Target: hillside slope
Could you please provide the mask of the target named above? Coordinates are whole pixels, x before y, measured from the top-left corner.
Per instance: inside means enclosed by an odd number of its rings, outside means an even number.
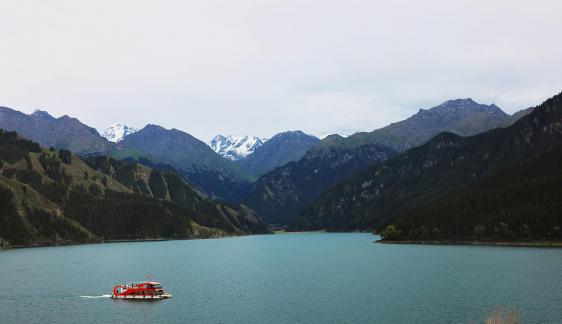
[[[442,133],[423,145],[412,149],[386,162],[368,169],[348,180],[339,184],[318,198],[293,224],[292,229],[312,229],[325,228],[331,230],[379,229],[396,220],[399,215],[415,210],[421,204],[442,199],[451,192],[468,187],[504,168],[530,161],[562,144],[562,95],[557,95],[536,108],[530,113],[509,127],[496,129],[470,137],[463,137],[450,133]],[[554,204],[545,206],[556,208]]]
[[[136,158],[143,157],[159,164],[167,164],[175,168],[181,174],[211,197],[220,199],[229,202],[239,201],[250,190],[250,183],[254,178],[243,172],[234,162],[224,158],[215,152],[203,142],[187,133],[175,129],[169,130],[156,125],[148,125],[142,129],[127,136],[116,145],[116,149],[110,154],[119,159],[131,157]]]
[[[330,135],[309,150],[300,160],[272,170],[258,179],[249,194],[243,201],[254,209],[269,223],[285,224],[297,215],[323,192],[338,182],[365,168],[382,162],[408,148],[422,144],[441,131],[449,130],[464,135],[476,134],[495,127],[508,125],[513,122],[513,118],[519,118],[522,114],[512,117],[506,114],[496,106],[479,104],[470,99],[458,99],[449,101],[427,110],[422,109],[416,114],[407,119],[368,133],[358,133],[345,138],[338,135]]]
[[[289,163],[270,172],[263,176],[255,183],[252,191],[242,202],[258,212],[265,222],[271,224],[287,224],[325,190],[335,183],[350,176],[367,165],[384,161],[396,154],[394,150],[380,145],[366,145],[354,149],[336,148],[325,149],[321,151],[310,150],[305,157],[297,161]]]
[[[284,165],[290,162],[298,160],[303,157],[306,152],[320,141],[318,138],[306,134],[301,131],[288,131],[277,134],[257,148],[249,155],[236,161],[239,166],[248,173],[256,177],[258,177],[272,170],[277,167]]]
[[[413,240],[497,240],[562,238],[561,226],[562,222],[562,169],[562,145],[541,154],[536,158],[499,169],[468,187],[453,191],[438,199],[430,199],[416,204],[415,208],[411,208],[399,213],[392,222],[400,235],[390,239]]]
[[[188,238],[246,234],[267,231],[254,212],[244,206],[226,205],[206,199],[180,177],[172,173],[162,173],[140,165],[130,165],[103,157],[97,157],[90,162],[98,166],[100,171],[94,169],[77,157],[64,150],[46,150],[35,143],[17,136],[15,132],[0,131],[0,241],[13,245],[28,245],[61,244],[121,239]]]
[[[237,204],[227,204],[209,200],[196,188],[189,183],[182,177],[174,172],[166,171],[159,171],[138,163],[128,163],[103,156],[89,157],[85,161],[92,168],[115,179],[135,193],[167,201],[194,211],[190,216],[192,220],[201,225],[213,228],[218,228],[226,230],[230,233],[265,233],[266,230],[257,214],[246,206]]]

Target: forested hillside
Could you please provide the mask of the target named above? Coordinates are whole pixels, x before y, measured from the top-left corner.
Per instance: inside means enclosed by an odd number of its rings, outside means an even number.
[[[384,161],[397,154],[393,149],[380,145],[366,145],[352,149],[337,147],[320,150],[310,150],[304,158],[279,167],[263,176],[256,182],[250,194],[243,202],[259,213],[266,223],[275,224],[287,224],[324,191],[332,185],[350,176],[354,173],[369,165]]]
[[[156,125],[148,125],[139,131],[127,136],[117,144],[111,154],[116,159],[133,158],[137,159],[144,158],[156,163],[170,165],[180,174],[203,190],[209,196],[229,202],[236,202],[246,195],[251,187],[250,183],[254,178],[244,172],[232,161],[222,157],[211,149],[208,145],[187,133],[176,129],[169,130]]]
[[[546,166],[545,156],[557,157],[556,152],[562,143],[562,95],[557,95],[536,108],[529,114],[507,128],[493,130],[470,137],[463,137],[450,133],[442,133],[426,144],[412,149],[382,164],[372,167],[325,193],[303,212],[292,225],[293,229],[365,230],[376,229],[380,230],[385,226],[396,222],[404,227],[403,236],[415,235],[416,228],[445,236],[462,236],[473,235],[475,226],[484,225],[483,235],[492,237],[496,227],[501,231],[507,226],[509,231],[521,236],[520,228],[525,224],[533,235],[547,237],[562,224],[560,206],[556,199],[541,199],[556,196],[560,171]],[[541,171],[536,177],[509,168],[544,168],[544,170],[529,170],[530,174]],[[493,203],[477,197],[489,195],[496,190],[499,195]],[[515,189],[527,182],[534,184],[523,191]],[[532,195],[533,189],[541,193],[540,204],[536,194]],[[522,211],[536,206],[534,213]],[[504,205],[515,199],[510,208]],[[520,215],[526,215],[523,221]],[[541,221],[546,222],[539,227]],[[443,214],[436,214],[446,210]]]
[[[226,205],[211,201],[195,190],[181,177],[169,172],[159,172],[138,164],[128,164],[104,157],[95,157],[88,161],[95,169],[68,151],[41,148],[38,144],[22,138],[15,132],[0,131],[0,240],[2,244],[19,245],[62,244],[81,242],[94,242],[106,240],[171,238],[191,238],[267,232],[260,220],[252,210],[240,205]]]
[[[485,105],[477,103],[470,99],[457,99],[448,101],[429,109],[423,109],[409,118],[370,132],[357,133],[345,138],[338,135],[330,135],[312,148],[300,159],[272,170],[258,179],[249,194],[243,201],[259,213],[267,223],[287,224],[322,193],[337,183],[368,167],[382,162],[410,148],[424,143],[442,131],[449,131],[461,135],[472,135],[495,128],[509,125],[524,115],[526,110],[510,116],[495,105]]]
[[[426,240],[430,239],[467,240],[496,240],[561,238],[562,208],[562,146],[558,146],[534,159],[495,171],[472,186],[461,190],[453,191],[440,199],[433,199],[416,205],[415,209],[410,209],[398,214],[393,223],[395,231],[391,228],[382,232],[383,236],[390,234],[388,239],[403,240]]]

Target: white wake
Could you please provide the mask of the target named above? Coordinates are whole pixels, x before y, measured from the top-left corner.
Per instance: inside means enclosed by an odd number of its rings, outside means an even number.
[[[108,294],[105,295],[95,296],[78,296],[81,298],[98,299],[96,298],[109,298],[112,296]]]

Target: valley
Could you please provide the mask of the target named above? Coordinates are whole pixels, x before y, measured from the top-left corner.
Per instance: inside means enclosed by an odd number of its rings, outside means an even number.
[[[450,100],[430,109],[422,109],[411,117],[368,133],[357,133],[347,137],[332,135],[321,140],[299,131],[284,132],[267,139],[254,136],[217,136],[208,144],[183,131],[150,124],[138,130],[122,123],[111,126],[101,135],[94,129],[67,115],[56,119],[43,110],[27,115],[8,108],[0,108],[0,127],[5,129],[0,154],[4,205],[6,230],[0,236],[4,245],[58,244],[123,239],[184,238],[266,233],[267,227],[292,231],[376,231],[387,241],[404,242],[518,241],[560,240],[561,230],[556,197],[560,194],[559,152],[562,143],[560,94],[539,106],[522,110],[510,116],[495,105],[483,105],[468,99]],[[112,227],[109,214],[122,220]],[[140,212],[143,218],[130,218]]]

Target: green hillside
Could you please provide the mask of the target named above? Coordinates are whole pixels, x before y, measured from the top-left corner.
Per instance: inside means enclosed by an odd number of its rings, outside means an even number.
[[[229,206],[211,201],[195,190],[182,178],[172,173],[162,173],[138,164],[127,164],[104,157],[92,158],[98,168],[93,168],[67,150],[44,149],[35,143],[20,137],[14,132],[0,131],[0,241],[4,245],[28,245],[62,244],[108,240],[174,238],[190,238],[246,234],[267,231],[253,211],[243,206]],[[104,160],[109,167],[104,169]]]

